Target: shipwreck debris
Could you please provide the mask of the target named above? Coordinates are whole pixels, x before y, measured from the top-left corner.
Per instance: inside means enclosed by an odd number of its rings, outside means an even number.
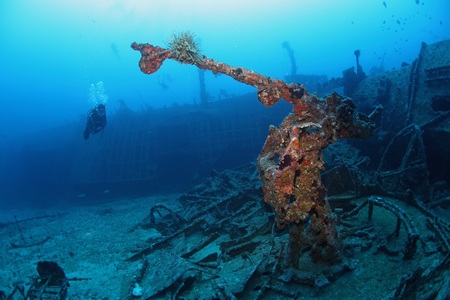
[[[268,217],[269,213],[262,209],[260,200],[262,196],[255,165],[251,164],[242,168],[221,173],[213,172],[211,178],[205,183],[180,196],[179,201],[184,205],[181,211],[170,209],[180,222],[178,230],[167,236],[162,236],[158,239],[146,241],[150,244],[127,259],[130,263],[139,262],[135,276],[124,276],[121,295],[126,299],[136,282],[145,289],[143,296],[146,299],[161,293],[170,293],[174,297],[188,291],[195,294],[197,290],[202,292],[202,297],[216,297],[230,299],[243,292],[251,278],[263,264],[267,263],[271,248],[264,236],[271,234],[273,221]],[[250,220],[257,220],[257,227]],[[195,289],[191,291],[193,282],[195,282]],[[152,223],[155,229],[160,225]],[[160,204],[153,206],[161,208]],[[258,197],[252,196],[255,192]],[[235,275],[230,277],[230,272]]]
[[[292,285],[306,286],[319,293],[331,283],[358,266],[357,260],[346,260],[336,265],[318,267],[313,270],[285,267],[287,244],[284,238],[288,236],[287,230],[277,231],[273,213],[265,209],[261,199],[263,195],[260,188],[256,166],[252,164],[236,170],[229,170],[221,173],[213,172],[211,178],[204,183],[181,195],[177,201],[183,206],[172,211],[180,216],[180,229],[169,236],[161,236],[158,240],[148,240],[149,247],[139,251],[126,260],[131,264],[138,263],[135,273],[124,278],[122,294],[125,299],[137,282],[141,287],[152,286],[145,295],[150,299],[165,294],[194,297],[200,297],[197,293],[201,292],[203,297],[230,299],[245,294],[257,299],[263,299],[269,295],[281,295],[294,298],[300,295],[299,290],[286,288]],[[176,274],[172,267],[165,271],[168,261],[178,266]],[[196,224],[192,228],[185,224]],[[230,193],[238,188],[238,193]],[[206,202],[211,205],[205,207]]]
[[[286,254],[289,250],[288,229],[281,230],[277,229],[274,212],[267,209],[267,204],[261,201],[263,195],[256,165],[251,164],[238,169],[212,173],[208,180],[179,196],[175,205],[169,206],[174,213],[179,215],[180,225],[178,230],[170,235],[148,240],[132,253],[126,262],[129,268],[123,279],[121,298],[126,299],[137,282],[144,289],[150,286],[147,300],[163,297],[194,299],[204,298],[233,299],[247,298],[252,299],[311,297],[325,295],[328,291],[337,289],[335,282],[350,283],[363,272],[372,278],[375,270],[365,267],[374,256],[382,252],[377,262],[389,262],[395,269],[389,276],[396,279],[389,281],[389,290],[378,295],[404,295],[404,299],[419,289],[426,290],[430,281],[439,280],[447,263],[449,226],[437,218],[410,193],[410,200],[372,196],[361,198],[347,198],[346,211],[335,209],[340,238],[343,242],[343,261],[332,265],[313,263],[308,256],[312,247],[302,248],[299,267],[295,268],[286,263]],[[417,276],[409,281],[402,280],[419,268]],[[433,290],[435,294],[446,287],[443,280],[441,288],[438,284]],[[387,273],[383,273],[377,280],[381,282]],[[167,262],[179,266],[176,271]],[[434,263],[423,263],[424,257]],[[436,227],[429,232],[427,226]],[[160,225],[156,224],[151,229],[155,229]],[[366,217],[361,211],[367,211]],[[195,224],[192,228],[186,224]],[[380,224],[379,220],[387,220]]]

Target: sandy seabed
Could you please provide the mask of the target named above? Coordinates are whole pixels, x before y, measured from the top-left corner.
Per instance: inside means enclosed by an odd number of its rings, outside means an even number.
[[[122,278],[127,271],[126,258],[150,237],[159,234],[154,230],[131,230],[147,216],[152,205],[161,202],[161,197],[149,197],[133,199],[123,199],[112,202],[54,210],[22,210],[8,211],[2,210],[0,214],[0,223],[5,224],[0,230],[0,234],[2,242],[0,246],[1,259],[0,264],[0,289],[8,295],[16,284],[24,285],[26,291],[32,282],[30,277],[37,276],[36,266],[39,261],[53,261],[62,267],[68,278],[86,278],[87,280],[71,280],[68,292],[68,299],[120,299]],[[11,243],[21,246],[38,243],[48,238],[46,242],[40,245],[16,248],[12,247]],[[14,215],[19,221],[19,225],[23,235],[23,240],[15,222]],[[176,199],[177,195],[172,195],[170,199]]]
[[[0,234],[2,242],[0,246],[0,289],[8,295],[18,283],[28,290],[34,277],[38,275],[36,268],[38,261],[53,261],[62,267],[70,281],[67,299],[93,299],[112,300],[129,298],[131,291],[130,281],[125,279],[135,276],[139,269],[140,262],[126,260],[148,246],[148,240],[162,236],[155,228],[142,229],[138,225],[148,217],[150,209],[157,203],[163,203],[177,211],[183,210],[179,200],[180,194],[167,195],[118,200],[81,206],[75,206],[58,209],[36,210],[1,210],[0,215]],[[420,266],[424,269],[434,265],[442,259],[437,240],[425,238],[432,235],[426,225],[426,217],[419,210],[394,199],[388,199],[405,210],[416,225],[421,237],[413,260],[403,260],[402,255],[388,255],[377,250],[379,244],[395,230],[396,218],[389,212],[379,208],[375,208],[372,222],[367,222],[367,208],[352,220],[354,226],[346,231],[341,228],[341,236],[347,236],[344,241],[348,247],[359,240],[350,233],[363,228],[374,228],[370,232],[374,236],[367,249],[354,248],[349,261],[355,262],[355,269],[351,272],[344,274],[337,280],[318,291],[303,285],[287,284],[288,290],[300,295],[297,299],[362,299],[388,299],[397,288],[405,274],[410,274]],[[424,283],[415,299],[432,299],[437,292],[444,289],[448,281],[448,269],[429,281]],[[320,274],[320,267],[311,263],[310,256],[306,255],[301,258],[302,269],[313,274]],[[402,228],[399,237],[387,245],[392,249],[403,249],[405,239],[405,232]],[[261,255],[269,262],[272,258],[263,253],[266,249],[256,248],[253,252],[245,254],[255,259]],[[210,297],[201,297],[203,291],[194,289],[184,299],[213,299]],[[263,299],[294,299],[269,291]],[[241,295],[239,299],[252,299],[253,289]],[[256,238],[259,244],[266,245],[263,239],[269,239],[270,235]],[[235,278],[237,269],[225,274],[228,278]],[[287,241],[287,233],[276,236],[276,239]],[[161,262],[160,267],[171,266],[166,262]],[[220,268],[227,264],[220,264],[216,271],[220,273]],[[22,299],[17,292],[13,299]],[[195,241],[182,240],[182,243],[192,243]],[[262,221],[255,216],[255,224]],[[261,283],[261,278],[255,278],[257,284]],[[168,299],[163,295],[157,299]],[[235,259],[239,259],[243,255],[238,255]],[[156,265],[150,264],[149,269]],[[22,237],[17,224],[22,232]],[[431,292],[433,286],[435,291]]]

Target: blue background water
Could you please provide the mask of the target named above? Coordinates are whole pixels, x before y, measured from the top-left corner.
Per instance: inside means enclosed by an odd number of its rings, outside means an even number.
[[[140,54],[129,47],[132,42],[149,43],[167,47],[167,42],[173,33],[187,31],[196,33],[203,55],[231,65],[244,67],[265,75],[282,79],[291,72],[291,63],[282,43],[287,40],[295,53],[298,68],[296,74],[316,74],[330,77],[341,76],[343,70],[355,65],[354,49],[361,49],[360,63],[368,74],[372,68],[394,69],[399,67],[402,62],[411,63],[418,55],[421,42],[431,43],[450,38],[449,2],[445,0],[404,0],[400,1],[358,0],[272,1],[266,0],[196,1],[117,1],[5,0],[0,2],[0,123],[1,183],[11,188],[11,180],[17,190],[30,190],[30,194],[36,194],[29,186],[52,192],[59,197],[66,190],[67,179],[58,173],[60,169],[68,169],[64,176],[70,176],[71,160],[62,153],[53,149],[49,137],[61,125],[84,122],[86,113],[93,105],[89,94],[91,85],[102,81],[108,98],[107,112],[116,112],[122,99],[134,111],[155,107],[200,103],[198,71],[195,67],[167,60],[157,74],[145,75],[137,68]],[[254,93],[254,89],[224,76],[215,76],[206,71],[205,77],[208,91],[215,101],[223,89],[230,95]],[[28,146],[30,135],[35,139],[42,137],[42,142]],[[13,145],[24,144],[20,154]],[[52,175],[52,180],[42,175],[43,170]],[[61,183],[54,184],[54,177],[61,179]],[[62,134],[59,130],[55,137],[61,139]],[[48,170],[56,164],[59,170]],[[8,202],[9,196],[0,202]],[[8,177],[10,173],[19,175]]]
[[[309,1],[291,0],[271,1],[267,0],[193,1],[115,1],[5,0],[0,2],[0,95],[1,99],[0,122],[0,135],[4,138],[12,138],[31,132],[78,120],[92,106],[88,96],[90,84],[103,80],[111,111],[118,106],[117,99],[124,99],[130,108],[137,110],[146,105],[157,107],[179,103],[192,103],[200,100],[197,68],[167,61],[158,73],[151,75],[142,74],[137,66],[140,55],[129,47],[132,42],[145,42],[165,46],[172,33],[188,30],[195,33],[206,56],[232,65],[245,67],[268,76],[282,78],[290,72],[289,56],[281,46],[283,41],[288,41],[295,52],[299,74],[324,74],[330,76],[341,76],[341,71],[354,64],[353,50],[361,49],[361,63],[366,72],[381,65],[384,57],[384,68],[388,70],[416,58],[422,41],[432,43],[450,37],[449,2],[445,0],[404,0],[398,1],[360,0],[321,0]],[[253,91],[253,89],[223,76],[215,77],[207,72],[206,80],[210,94],[217,99],[220,89],[236,95]],[[168,85],[169,89],[161,88],[162,81]]]

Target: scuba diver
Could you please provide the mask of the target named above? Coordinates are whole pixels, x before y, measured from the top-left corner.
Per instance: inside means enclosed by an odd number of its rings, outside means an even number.
[[[107,122],[106,119],[106,108],[105,104],[98,104],[88,112],[87,119],[86,127],[84,131],[84,139],[86,140],[88,139],[90,134],[96,134],[103,131],[105,127]]]

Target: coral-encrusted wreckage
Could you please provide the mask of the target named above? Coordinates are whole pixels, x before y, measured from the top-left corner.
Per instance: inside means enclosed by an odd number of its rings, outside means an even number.
[[[199,69],[210,70],[215,74],[220,73],[228,75],[238,81],[256,87],[259,101],[266,106],[272,106],[281,99],[293,104],[293,113],[286,117],[279,128],[271,127],[269,135],[258,159],[258,166],[263,187],[265,201],[273,207],[276,213],[276,220],[279,227],[290,225],[290,251],[291,263],[295,266],[298,262],[299,251],[307,244],[311,246],[314,260],[335,263],[341,260],[341,246],[338,240],[333,218],[326,197],[326,189],[320,180],[320,172],[323,168],[323,163],[321,150],[340,139],[348,137],[366,138],[371,135],[375,126],[374,121],[381,111],[381,107],[377,107],[369,116],[356,112],[354,103],[350,99],[334,94],[323,100],[309,94],[303,86],[296,84],[289,85],[282,81],[270,78],[240,67],[232,67],[200,55],[193,36],[187,32],[175,36],[169,43],[170,49],[164,49],[147,44],[132,44],[132,48],[141,52],[142,57],[139,63],[142,72],[149,74],[156,72],[167,57],[183,63],[196,65]]]
[[[392,136],[386,135],[391,141],[381,155],[378,170],[369,177],[359,174],[358,167],[369,162],[359,158],[359,153],[351,147],[337,152],[342,154],[340,161],[354,160],[324,172],[324,151],[337,141],[347,138],[367,139],[372,135],[380,115],[394,126],[395,112],[382,113],[381,104],[393,105],[385,102],[391,86],[386,78],[382,78],[387,91],[379,90],[377,99],[369,99],[371,109],[368,114],[358,112],[352,99],[333,93],[323,98],[309,94],[304,86],[267,77],[243,68],[229,66],[201,55],[193,35],[188,32],[173,36],[169,43],[169,49],[134,43],[130,46],[141,53],[139,68],[147,75],[156,72],[167,58],[196,66],[200,69],[228,75],[238,81],[256,87],[259,101],[269,108],[282,99],[292,104],[292,113],[287,115],[279,127],[271,126],[265,143],[257,159],[256,174],[250,166],[222,173],[214,172],[208,182],[181,196],[179,200],[184,206],[179,212],[164,204],[154,205],[148,218],[137,227],[157,229],[164,237],[148,241],[148,245],[126,260],[132,262],[141,260],[138,274],[124,279],[124,297],[135,283],[148,287],[143,296],[146,300],[165,292],[176,298],[181,295],[202,298],[235,299],[236,295],[245,295],[244,299],[258,299],[271,296],[295,299],[302,293],[292,284],[308,285],[316,296],[327,286],[348,271],[354,270],[358,262],[351,258],[377,244],[375,255],[382,253],[390,257],[401,257],[400,262],[414,261],[421,241],[421,255],[428,257],[430,269],[407,267],[412,271],[395,281],[383,282],[386,292],[381,294],[393,299],[406,299],[448,266],[450,259],[449,237],[450,227],[447,221],[440,219],[418,199],[418,190],[429,187],[406,182],[420,182],[411,172],[424,170],[425,153],[420,127],[410,122],[413,117],[410,103],[408,113],[400,114],[409,120]],[[407,144],[403,158],[397,170],[385,171],[392,166],[390,152],[397,143]],[[450,281],[442,282],[442,287],[425,292],[444,300]],[[260,196],[275,212],[274,221],[268,221],[264,206],[257,201]],[[431,81],[441,78],[441,73],[433,70],[426,72]],[[182,250],[178,249],[188,237],[195,246]],[[385,235],[381,234],[381,229],[393,223],[393,232]],[[433,121],[440,121],[448,117],[448,108],[446,113],[440,113]],[[420,234],[427,226],[433,233],[420,239]],[[422,91],[413,85],[409,93],[414,97]],[[173,251],[162,251],[166,247],[175,248],[184,254],[176,256]],[[284,240],[276,233],[289,231],[289,241]],[[449,102],[441,97],[435,99],[441,106]],[[332,211],[328,200],[334,200],[336,216]],[[382,225],[378,227],[370,224],[374,219]],[[364,195],[368,197],[360,201],[350,202]],[[355,89],[355,95],[361,97],[361,89]],[[364,287],[365,292],[373,291],[376,288]],[[448,201],[448,197],[441,197],[440,203]],[[362,211],[367,211],[368,215],[365,219]],[[163,264],[174,266],[168,270]],[[388,180],[397,175],[396,180]]]

